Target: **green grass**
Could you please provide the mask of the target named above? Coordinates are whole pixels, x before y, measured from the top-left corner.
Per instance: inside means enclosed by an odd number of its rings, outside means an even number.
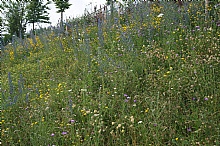
[[[197,145],[219,145],[220,94],[219,41],[220,34],[219,27],[216,22],[219,18],[219,8],[211,9],[213,15],[205,22],[203,8],[200,2],[192,2],[186,11],[174,15],[175,10],[170,6],[165,5],[161,10],[156,9],[142,18],[140,13],[148,14],[147,5],[135,10],[129,15],[119,18],[120,22],[113,24],[109,20],[100,27],[89,24],[81,19],[82,23],[78,23],[78,27],[74,27],[73,36],[59,36],[55,33],[45,32],[36,37],[36,44],[29,38],[25,40],[26,47],[17,42],[16,48],[9,44],[2,53],[1,59],[2,63],[1,98],[2,112],[1,121],[1,141],[3,145],[34,145],[86,145]],[[186,22],[180,19],[183,15],[190,19]],[[161,19],[156,16],[160,13],[165,13]]]

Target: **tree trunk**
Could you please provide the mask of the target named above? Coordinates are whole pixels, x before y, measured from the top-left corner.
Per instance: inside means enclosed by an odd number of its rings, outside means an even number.
[[[63,24],[63,12],[61,12],[61,18],[60,25],[62,32],[64,31]]]
[[[33,23],[33,27],[32,25],[33,29],[33,33],[34,32],[34,28],[35,30],[34,25],[34,21]]]

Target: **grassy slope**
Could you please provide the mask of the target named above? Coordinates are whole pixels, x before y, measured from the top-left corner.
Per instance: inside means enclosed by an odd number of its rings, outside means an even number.
[[[155,7],[148,17],[139,15],[148,13],[146,6],[136,10],[130,15],[121,18],[121,24],[109,25],[109,22],[101,27],[83,24],[73,28],[74,41],[69,37],[59,37],[55,34],[41,35],[36,38],[36,44],[30,39],[25,40],[27,47],[18,44],[14,49],[11,45],[2,55],[2,122],[2,144],[8,145],[138,145],[219,145],[219,98],[220,94],[219,51],[219,26],[208,21],[204,25],[203,10],[198,10],[199,4],[192,4],[184,14],[189,18],[188,24],[182,21],[182,14],[173,15],[175,11],[171,7],[165,6],[161,9]],[[161,19],[156,16],[161,12],[165,14]],[[209,19],[215,20],[216,15]]]

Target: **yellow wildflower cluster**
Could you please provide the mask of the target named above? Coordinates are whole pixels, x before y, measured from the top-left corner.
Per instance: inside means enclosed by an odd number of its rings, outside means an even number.
[[[159,30],[159,27],[162,21],[162,16],[164,15],[161,15],[161,12],[163,7],[159,6],[160,5],[153,4],[152,7],[152,11],[150,15],[150,16],[152,20],[151,24],[154,28],[158,28]]]
[[[61,84],[60,82],[55,90],[57,91],[57,95],[58,95],[63,92],[63,91],[65,87],[65,82],[62,82]]]
[[[41,50],[44,46],[42,42],[40,40],[38,36],[36,36],[34,41],[32,38],[29,38],[27,39],[33,49],[33,50],[37,51],[35,50]]]
[[[11,51],[9,52],[10,58],[11,61],[14,60],[14,51]]]

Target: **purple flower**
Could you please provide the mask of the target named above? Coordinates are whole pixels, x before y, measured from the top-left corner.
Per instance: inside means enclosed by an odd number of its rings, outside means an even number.
[[[197,99],[194,97],[191,99],[195,101]]]
[[[52,133],[51,136],[54,136],[56,134]]]
[[[74,123],[76,121],[74,120],[73,119],[68,122],[70,123]]]
[[[66,135],[68,133],[66,132],[62,132],[62,135]]]
[[[123,95],[126,97],[129,95],[125,94]]]
[[[122,54],[118,54],[118,56],[122,56]]]
[[[134,102],[137,102],[137,100],[134,100]]]
[[[193,130],[190,128],[191,127],[187,128],[187,132],[191,132]]]
[[[126,100],[125,98],[125,102],[128,102],[127,98]]]
[[[206,97],[203,99],[206,101],[209,99]]]
[[[155,122],[154,124],[155,128],[157,125]]]

